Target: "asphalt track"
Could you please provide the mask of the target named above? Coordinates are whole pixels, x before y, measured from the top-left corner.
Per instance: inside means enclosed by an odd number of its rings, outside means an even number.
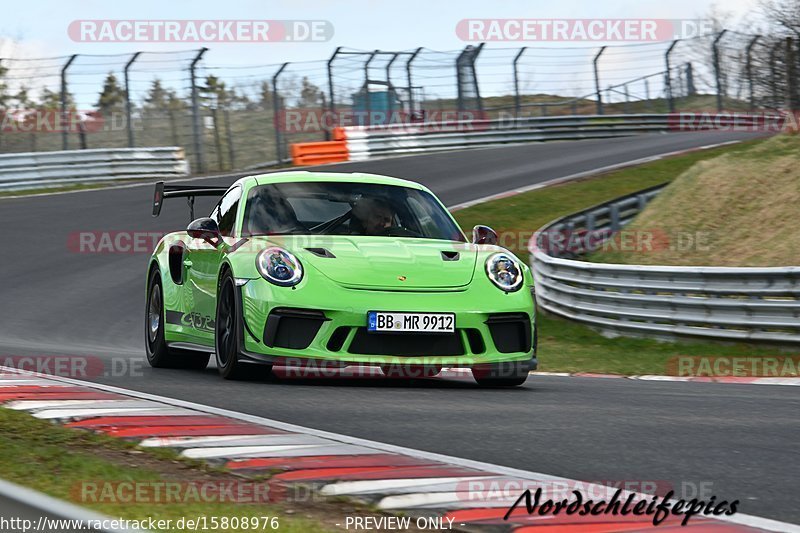
[[[68,244],[79,231],[170,231],[187,225],[187,211],[179,200],[167,204],[160,218],[151,219],[152,186],[26,198],[0,200],[0,210],[7,234],[0,271],[0,355],[80,354],[99,357],[120,374],[95,376],[102,382],[392,444],[589,481],[653,481],[684,489],[690,498],[697,489],[721,499],[740,499],[742,513],[800,523],[800,507],[796,505],[798,413],[800,398],[796,387],[647,382],[582,378],[532,377],[524,388],[513,390],[483,390],[466,381],[285,380],[225,382],[212,367],[202,372],[151,369],[143,363],[143,328],[144,274],[148,254],[82,254]],[[449,205],[569,175],[645,157],[742,138],[742,134],[704,132],[529,145],[334,165],[325,169],[370,171],[414,179],[428,185]],[[209,210],[198,200],[197,214]]]

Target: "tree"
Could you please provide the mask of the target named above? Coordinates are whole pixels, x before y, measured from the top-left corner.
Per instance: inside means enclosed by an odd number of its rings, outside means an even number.
[[[208,103],[208,107],[215,109],[225,105],[228,99],[229,94],[226,90],[225,83],[223,82],[217,77],[213,75],[206,76],[205,84],[207,85],[200,87],[200,92],[204,94],[204,98]]]
[[[145,108],[161,111],[166,110],[169,106],[169,101],[170,93],[162,85],[160,79],[156,78],[152,82],[151,86],[145,99]]]
[[[116,77],[111,71],[106,78],[96,106],[103,115],[107,115],[115,111],[120,111],[123,107],[125,100],[125,94],[123,90],[119,85]]]
[[[7,107],[7,103],[11,96],[8,92],[8,85],[2,80],[6,75],[8,71],[0,62],[0,108],[4,108]]]
[[[315,107],[319,105],[323,93],[320,88],[311,82],[305,75],[302,79],[301,84],[299,107]]]
[[[771,30],[779,33],[788,34],[796,39],[800,39],[800,4],[795,0],[762,0],[760,3],[761,12],[769,25]]]

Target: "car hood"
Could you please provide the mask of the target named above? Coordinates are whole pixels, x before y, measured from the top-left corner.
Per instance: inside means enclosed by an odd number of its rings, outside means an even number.
[[[478,248],[471,244],[440,240],[407,238],[353,236],[322,236],[313,238],[288,236],[274,237],[267,239],[271,243],[283,247],[295,254],[304,265],[309,265],[339,284],[355,288],[378,288],[396,290],[439,289],[453,289],[469,285],[474,274]]]

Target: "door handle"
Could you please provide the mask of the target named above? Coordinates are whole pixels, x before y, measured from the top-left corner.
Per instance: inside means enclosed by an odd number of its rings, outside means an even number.
[[[191,268],[192,264],[193,264],[191,260],[189,259],[184,259],[183,261],[183,265],[187,268]]]

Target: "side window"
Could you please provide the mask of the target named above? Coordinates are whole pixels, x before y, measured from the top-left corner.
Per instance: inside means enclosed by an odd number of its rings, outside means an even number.
[[[218,222],[221,235],[230,237],[233,232],[240,198],[241,198],[241,187],[236,187],[225,194],[210,216]]]

